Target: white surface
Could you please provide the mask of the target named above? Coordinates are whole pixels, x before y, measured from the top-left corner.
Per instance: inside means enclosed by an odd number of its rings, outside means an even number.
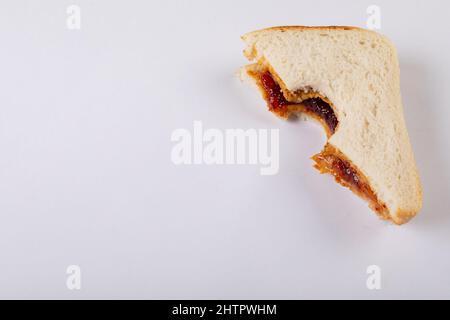
[[[354,1],[158,1],[11,1],[2,1],[0,13],[0,149],[0,298],[372,298],[450,298],[450,120],[448,11],[447,1],[377,1],[382,11],[382,31],[396,43],[401,60],[403,97],[409,131],[424,185],[424,209],[413,222],[400,228],[380,221],[361,200],[312,168],[311,156],[322,148],[325,139],[321,129],[311,122],[281,122],[266,111],[258,92],[236,80],[233,73],[243,64],[241,34],[259,28],[276,25],[365,25],[368,2]],[[280,170],[277,176],[263,177],[256,166],[174,166],[170,160],[172,130],[179,128],[191,129],[193,120],[201,120],[207,128],[280,128]],[[82,11],[82,30],[70,32],[66,27],[66,9],[69,4],[78,4]],[[78,264],[82,271],[82,290],[72,292],[66,288],[66,266]],[[382,291],[369,291],[366,287],[366,267],[375,264],[382,269]]]

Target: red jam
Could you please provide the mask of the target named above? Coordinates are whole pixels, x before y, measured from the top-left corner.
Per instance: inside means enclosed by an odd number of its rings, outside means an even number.
[[[328,126],[331,132],[334,133],[336,128],[338,124],[338,121],[331,106],[320,98],[312,98],[304,101],[302,103],[307,110],[316,114],[322,118]]]
[[[289,105],[292,105],[296,103],[289,103],[284,96],[281,88],[276,82],[269,71],[260,74],[260,79],[263,87],[266,92],[268,99],[269,103],[269,107],[271,111],[280,112],[286,112]],[[328,126],[331,132],[334,133],[338,123],[338,121],[331,106],[320,98],[309,98],[311,99],[304,100],[301,104],[305,107],[306,111],[312,112],[322,118]]]
[[[276,83],[269,71],[265,71],[267,72],[261,74],[261,82],[268,96],[270,109],[275,111],[280,110],[286,110],[289,103],[285,98],[282,91],[280,86]]]

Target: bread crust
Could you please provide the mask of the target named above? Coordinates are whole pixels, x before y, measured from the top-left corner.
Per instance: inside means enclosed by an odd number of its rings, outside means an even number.
[[[260,29],[246,34],[259,33],[264,31],[275,30],[283,31],[286,30],[308,30],[312,29],[319,30],[355,30],[369,32],[375,32],[370,30],[358,27],[352,26],[336,26],[330,25],[332,26],[304,26],[289,25],[285,26],[277,26]],[[244,36],[241,37],[245,37],[245,34]]]

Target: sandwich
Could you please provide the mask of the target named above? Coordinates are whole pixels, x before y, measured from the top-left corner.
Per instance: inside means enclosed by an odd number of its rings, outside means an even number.
[[[246,47],[243,54],[253,63],[242,68],[241,74],[257,85],[271,112],[283,119],[301,113],[323,124],[328,141],[320,153],[312,157],[319,172],[333,175],[336,181],[367,201],[370,208],[382,218],[399,225],[406,223],[418,213],[422,206],[422,188],[404,118],[400,89],[400,72],[396,49],[390,41],[379,33],[354,27],[313,27],[292,26],[270,28],[249,33],[242,37]]]

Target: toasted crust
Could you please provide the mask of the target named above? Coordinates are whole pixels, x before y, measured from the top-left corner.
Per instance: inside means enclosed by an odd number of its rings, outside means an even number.
[[[422,189],[404,121],[400,93],[398,62],[395,49],[389,40],[375,32],[355,27],[339,26],[310,27],[304,26],[284,26],[264,29],[245,34],[242,38],[248,45],[244,53],[250,60],[256,60],[256,64],[248,67],[247,71],[251,76],[251,70],[268,69],[281,88],[286,99],[294,104],[287,114],[278,115],[285,119],[293,112],[302,112],[301,101],[309,97],[318,97],[329,103],[343,127],[332,134],[327,130],[328,141],[327,145],[333,146],[336,156],[346,160],[367,183],[373,196],[369,199],[359,193],[382,218],[391,220],[397,224],[407,223],[422,207]],[[353,49],[348,57],[341,52],[347,52],[341,41]],[[385,64],[381,74],[376,73],[381,69],[376,65],[381,63]],[[303,56],[306,52],[314,52],[315,56]],[[368,105],[374,108],[363,108],[362,101]],[[358,82],[349,90],[353,79]],[[358,190],[346,185],[358,195]],[[372,73],[377,76],[376,81],[372,80]],[[366,66],[360,66],[367,61],[371,62]],[[308,114],[317,120],[322,120]]]

